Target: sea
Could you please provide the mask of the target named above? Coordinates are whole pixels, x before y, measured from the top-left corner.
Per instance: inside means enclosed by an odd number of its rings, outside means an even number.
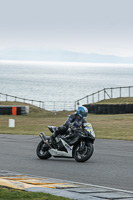
[[[0,101],[4,100],[5,96],[1,94],[7,94],[13,96],[19,97],[25,99],[34,100],[43,102],[43,107],[48,110],[55,109],[56,111],[56,102],[58,102],[58,110],[62,103],[63,103],[65,110],[66,103],[74,105],[75,101],[105,88],[124,87],[129,86],[133,86],[133,65],[119,64],[105,64],[83,63],[61,63],[39,62],[0,62]],[[8,101],[12,98],[13,101],[13,97],[8,97]],[[50,108],[51,103],[52,107]]]

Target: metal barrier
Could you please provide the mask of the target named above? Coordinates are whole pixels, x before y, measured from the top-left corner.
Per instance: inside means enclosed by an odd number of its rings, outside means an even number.
[[[53,111],[64,111],[62,110],[72,111],[76,110],[76,108],[80,105],[88,104],[98,102],[102,100],[114,98],[123,97],[133,97],[133,86],[127,86],[123,87],[119,87],[109,88],[105,88],[99,91],[86,96],[74,102],[68,101],[41,101],[29,99],[19,97],[6,94],[2,93],[0,93],[0,101],[6,101],[21,102],[31,104],[37,106],[46,110]]]
[[[6,94],[2,93],[0,93],[0,101],[4,101],[9,102],[7,101],[18,102],[27,103],[44,109],[47,110],[55,112],[56,111],[62,111],[64,110],[71,111],[75,110],[75,104],[74,102],[60,101],[41,101],[29,99],[19,97]]]
[[[133,97],[133,86],[126,86],[124,87],[119,87],[109,88],[105,88],[99,91],[86,96],[80,99],[75,102],[75,105],[79,105],[94,103],[98,102],[102,100],[114,98],[123,97]]]

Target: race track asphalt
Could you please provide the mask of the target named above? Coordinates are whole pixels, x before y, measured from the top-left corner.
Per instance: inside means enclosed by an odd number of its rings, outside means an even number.
[[[14,135],[0,134],[0,170],[5,170],[10,171],[37,176],[54,178],[90,184],[109,187],[124,190],[133,191],[133,141],[108,140],[96,139],[94,146],[95,148],[93,156],[87,162],[83,163],[77,163],[74,159],[56,158],[51,158],[47,160],[40,160],[36,155],[36,147],[40,140],[39,136],[25,135]]]

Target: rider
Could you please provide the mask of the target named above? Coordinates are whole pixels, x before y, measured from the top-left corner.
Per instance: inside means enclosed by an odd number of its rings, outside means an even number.
[[[77,109],[76,113],[70,115],[66,121],[62,126],[58,127],[51,137],[51,144],[54,144],[55,138],[55,136],[56,138],[58,134],[63,134],[67,132],[65,131],[67,131],[69,127],[73,130],[74,133],[77,128],[82,128],[80,127],[84,128],[86,123],[85,117],[86,118],[88,113],[88,109],[86,107],[82,106],[81,106]]]

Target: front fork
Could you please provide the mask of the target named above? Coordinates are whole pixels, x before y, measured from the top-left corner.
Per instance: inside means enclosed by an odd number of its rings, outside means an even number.
[[[83,141],[80,142],[79,151],[81,151],[81,152],[85,150],[85,142]]]

